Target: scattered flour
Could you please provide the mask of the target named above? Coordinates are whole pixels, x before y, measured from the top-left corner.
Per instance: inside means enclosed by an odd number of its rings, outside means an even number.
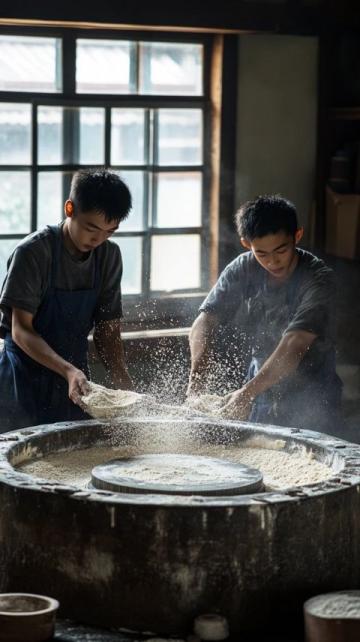
[[[285,451],[285,441],[281,439],[272,439],[265,436],[255,436],[242,443],[208,444],[195,432],[191,435],[180,429],[171,429],[171,419],[200,415],[219,415],[225,398],[215,395],[202,395],[196,398],[192,397],[182,406],[172,406],[158,403],[153,397],[130,391],[112,390],[91,382],[88,394],[82,397],[82,406],[91,415],[97,418],[112,419],[110,442],[105,446],[86,448],[53,454],[41,459],[19,463],[19,469],[23,472],[44,479],[77,486],[81,488],[88,486],[91,476],[91,472],[94,467],[115,459],[125,459],[140,455],[166,453],[170,456],[184,454],[216,458],[258,469],[262,474],[266,489],[280,489],[319,482],[332,477],[333,471],[329,466],[316,460],[311,452],[302,447],[291,453]],[[139,424],[136,430],[130,429],[128,435],[124,434],[123,425],[117,430],[116,418],[137,417],[167,417],[170,421],[144,428]],[[144,468],[141,473],[144,481],[156,481],[161,472]],[[179,471],[174,463],[172,470],[168,466],[166,471],[167,479],[171,484],[171,473],[175,480]],[[211,479],[214,483],[218,482],[215,469]],[[202,468],[199,461],[199,475]]]
[[[317,460],[304,448],[291,454],[282,450],[281,440],[275,441],[275,449],[258,446],[255,439],[248,442],[249,446],[245,445],[211,445],[184,440],[182,445],[179,440],[177,452],[188,454],[225,459],[231,462],[240,463],[259,470],[262,474],[266,488],[271,489],[282,489],[298,485],[303,485],[322,481],[332,476],[333,472],[331,468]],[[86,449],[74,450],[50,455],[42,459],[34,460],[18,466],[20,471],[40,478],[81,487],[86,487],[90,480],[92,468],[114,459],[128,458],[144,454],[157,454],[161,452],[175,453],[173,449],[168,450],[165,439],[163,447],[148,440],[139,445],[99,446]]]
[[[139,417],[146,416],[163,416],[180,417],[189,416],[194,413],[191,409],[185,405],[178,406],[172,405],[162,404],[156,401],[154,397],[128,390],[114,389],[109,389],[101,385],[89,381],[89,394],[81,396],[81,405],[84,410],[94,418],[103,419],[109,419],[129,417],[135,416]]]
[[[244,468],[233,462],[203,456],[197,457],[181,454],[163,453],[155,455],[140,455],[127,459],[115,460],[107,468],[108,473],[114,481],[126,479],[136,482],[163,484],[167,485],[182,484],[200,485],[214,483],[219,484],[224,483],[252,481],[252,469]]]
[[[215,394],[203,394],[198,396],[191,396],[187,399],[186,404],[191,408],[205,414],[216,415],[221,415],[221,410],[225,402],[225,397],[220,396]]]
[[[81,397],[81,404],[84,410],[93,417],[101,419],[112,419],[117,417],[146,416],[165,416],[182,417],[192,415],[221,416],[221,412],[225,402],[225,397],[214,394],[205,394],[189,397],[183,405],[172,405],[159,403],[153,396],[145,394],[140,394],[129,390],[113,389],[109,389],[101,385],[89,381],[89,393]]]

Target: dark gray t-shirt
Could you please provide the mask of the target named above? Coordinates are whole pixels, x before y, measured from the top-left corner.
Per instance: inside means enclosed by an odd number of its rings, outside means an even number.
[[[7,264],[7,274],[2,287],[0,297],[0,336],[4,336],[11,328],[11,310],[15,307],[35,315],[50,284],[53,246],[51,232],[48,227],[24,238],[18,245],[10,257]],[[119,247],[114,242],[107,240],[95,250],[88,253],[82,261],[70,254],[62,242],[62,246],[59,265],[57,265],[56,288],[73,291],[92,288],[94,284],[95,270],[95,251],[98,253],[98,263],[100,271],[99,293],[95,313],[95,323],[122,317],[121,291],[120,286],[122,271],[122,261]]]
[[[335,279],[333,271],[322,261],[307,251],[297,248],[298,263],[289,280],[280,286],[270,287],[267,272],[258,264],[251,251],[241,254],[227,266],[201,306],[200,311],[216,314],[221,324],[231,323],[241,330],[245,330],[251,337],[253,353],[265,358],[271,354],[285,333],[296,330],[302,330],[314,333],[317,337],[311,348],[305,361],[321,362],[325,353],[333,347],[335,332]]]

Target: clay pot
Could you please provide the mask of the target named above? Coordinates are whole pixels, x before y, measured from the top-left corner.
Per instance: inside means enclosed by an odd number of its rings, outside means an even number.
[[[306,642],[359,642],[360,638],[360,591],[351,590],[349,591],[339,591],[316,596],[305,602],[304,606],[305,628],[305,634]]]
[[[40,595],[23,593],[4,593],[0,595],[0,642],[44,642],[52,638],[54,632],[56,613],[59,606],[59,602],[52,598]]]

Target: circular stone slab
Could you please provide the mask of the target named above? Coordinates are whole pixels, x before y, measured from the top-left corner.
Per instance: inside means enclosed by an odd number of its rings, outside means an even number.
[[[247,494],[262,490],[262,475],[259,470],[226,460],[201,456],[162,453],[164,454],[150,454],[115,460],[96,466],[92,471],[92,484],[95,488],[125,493],[151,493],[189,495],[226,495]]]

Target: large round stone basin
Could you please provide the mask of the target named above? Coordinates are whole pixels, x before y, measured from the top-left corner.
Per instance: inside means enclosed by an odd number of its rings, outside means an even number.
[[[317,594],[335,590],[358,588],[360,579],[360,446],[314,432],[229,421],[163,418],[159,419],[129,419],[108,423],[90,421],[56,424],[25,429],[0,436],[0,592],[43,593],[60,600],[62,616],[93,625],[166,634],[189,634],[196,615],[215,611],[227,617],[232,636],[245,631],[278,631],[301,621],[303,600]],[[101,464],[124,457],[168,454],[235,462],[261,471],[263,482],[254,492],[219,495],[164,492],[119,492],[91,488],[92,471]]]

